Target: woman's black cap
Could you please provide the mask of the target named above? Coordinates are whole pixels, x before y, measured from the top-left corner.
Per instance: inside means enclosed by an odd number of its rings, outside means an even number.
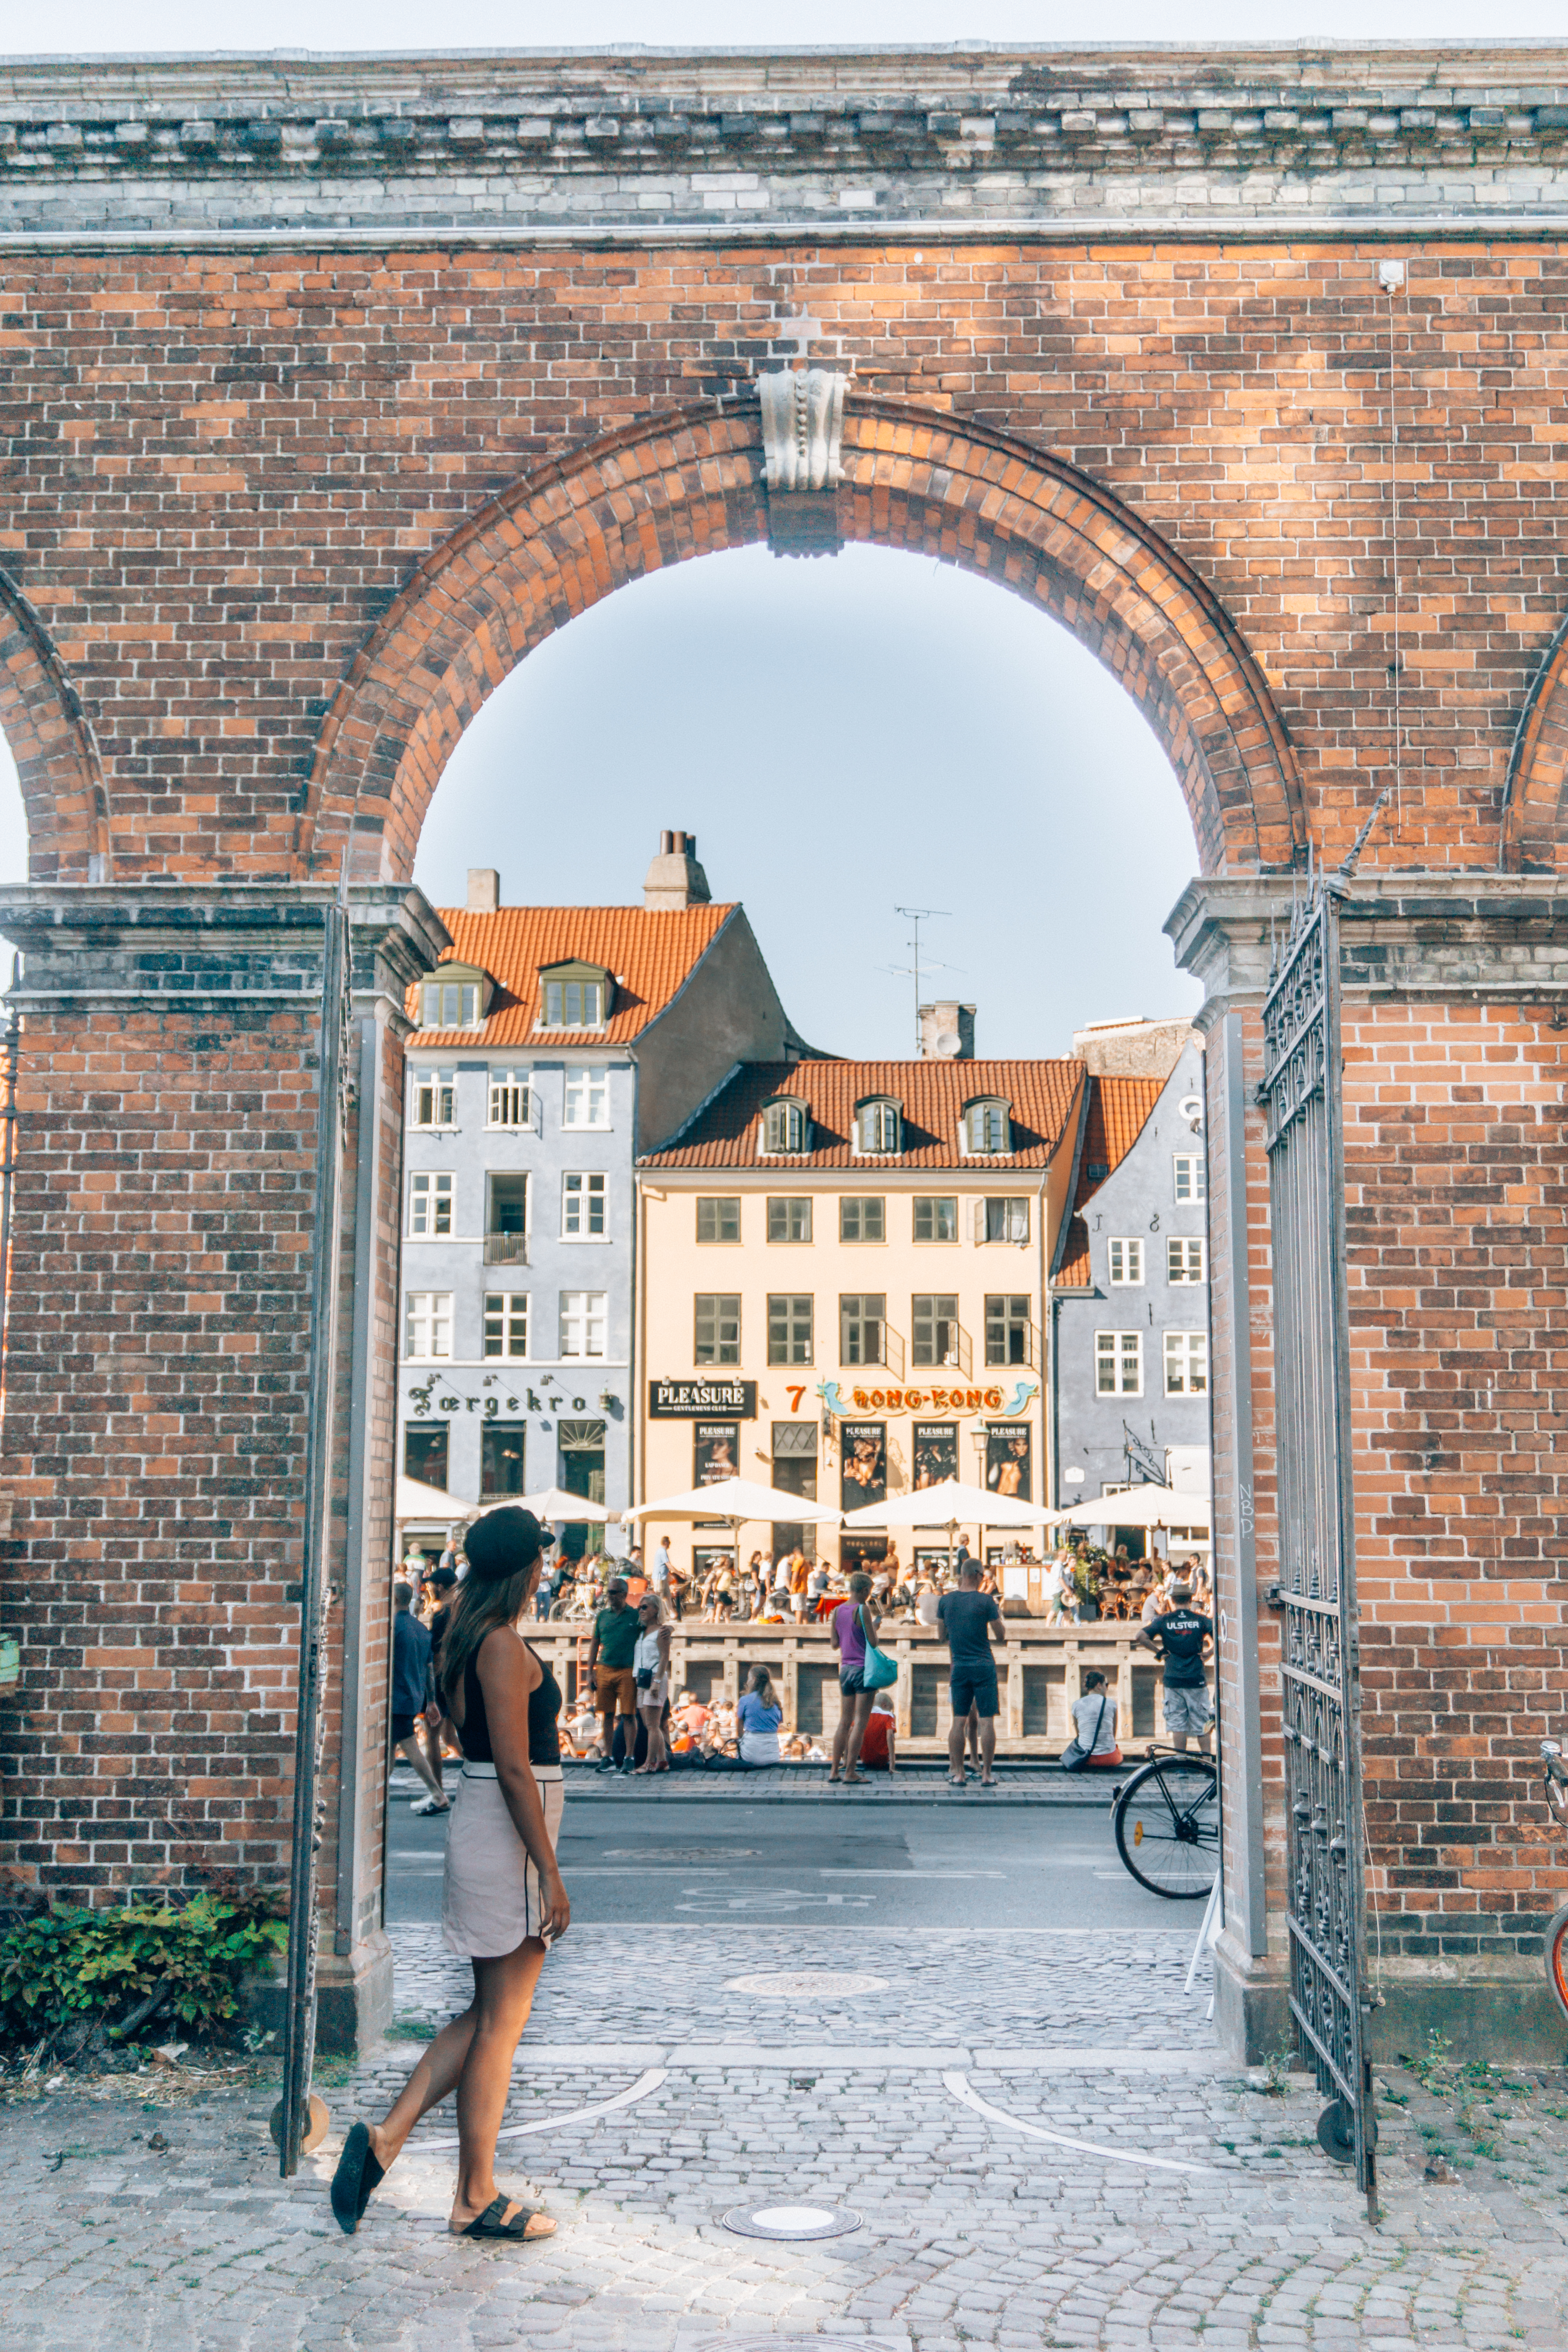
[[[502,1506],[482,1516],[468,1528],[463,1546],[471,1575],[483,1581],[501,1581],[531,1567],[552,1538],[531,1511],[518,1506]]]

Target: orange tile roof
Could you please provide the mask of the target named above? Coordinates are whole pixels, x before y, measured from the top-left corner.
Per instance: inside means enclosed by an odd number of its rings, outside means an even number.
[[[956,1061],[934,1060],[869,1061],[808,1059],[791,1064],[747,1065],[669,1148],[647,1156],[647,1167],[963,1168],[989,1171],[1045,1166],[1063,1134],[1085,1075],[1081,1061],[1059,1060]],[[1005,1158],[962,1159],[959,1149],[959,1120],[963,1105],[979,1097],[1001,1097],[1011,1104],[1016,1150]],[[808,1156],[776,1159],[758,1150],[761,1105],[776,1096],[799,1098],[809,1106],[813,1148]],[[881,1094],[902,1103],[904,1152],[858,1160],[852,1150],[852,1118],[858,1102]]]
[[[1057,1288],[1088,1288],[1092,1286],[1088,1225],[1080,1211],[1128,1154],[1148,1120],[1166,1081],[1153,1077],[1094,1076],[1090,1078],[1087,1122],[1076,1194],[1058,1266],[1051,1280]]]
[[[491,914],[456,908],[437,909],[454,944],[440,961],[479,965],[496,983],[489,1016],[479,1028],[444,1032],[420,1031],[416,1042],[447,1049],[569,1044],[624,1045],[633,1040],[667,1007],[737,908],[708,904],[682,909],[653,910],[633,906],[560,907],[504,907]],[[578,960],[607,969],[616,979],[610,1016],[603,1030],[537,1032],[540,967]],[[410,1018],[417,1020],[418,983],[406,995]]]

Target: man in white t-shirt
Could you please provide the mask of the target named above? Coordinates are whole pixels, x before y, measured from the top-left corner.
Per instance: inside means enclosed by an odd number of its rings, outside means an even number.
[[[668,1600],[672,1561],[668,1536],[660,1536],[651,1569],[651,1581],[662,1599]]]

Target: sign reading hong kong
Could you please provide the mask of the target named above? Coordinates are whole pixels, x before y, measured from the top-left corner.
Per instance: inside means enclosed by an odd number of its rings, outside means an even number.
[[[818,1382],[816,1391],[831,1413],[842,1417],[852,1412],[876,1412],[970,1414],[988,1412],[1010,1419],[1024,1411],[1038,1391],[1037,1381],[1015,1381],[1007,1390],[997,1384],[984,1388],[900,1387],[868,1389],[856,1386],[846,1394],[837,1381]]]
[[[750,1380],[658,1380],[649,1382],[649,1418],[704,1419],[727,1416],[742,1420],[755,1420],[757,1410],[757,1382]]]

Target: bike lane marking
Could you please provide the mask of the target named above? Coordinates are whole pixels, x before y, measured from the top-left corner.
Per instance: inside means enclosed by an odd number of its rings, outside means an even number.
[[[1219,2168],[1208,2165],[1154,2157],[1110,2148],[1017,2118],[994,2106],[975,2094],[962,2073],[949,2072],[942,2074],[943,2086],[959,2101],[993,2123],[1079,2152],[1088,2153],[1113,2162],[1189,2174],[1211,2175]]]

